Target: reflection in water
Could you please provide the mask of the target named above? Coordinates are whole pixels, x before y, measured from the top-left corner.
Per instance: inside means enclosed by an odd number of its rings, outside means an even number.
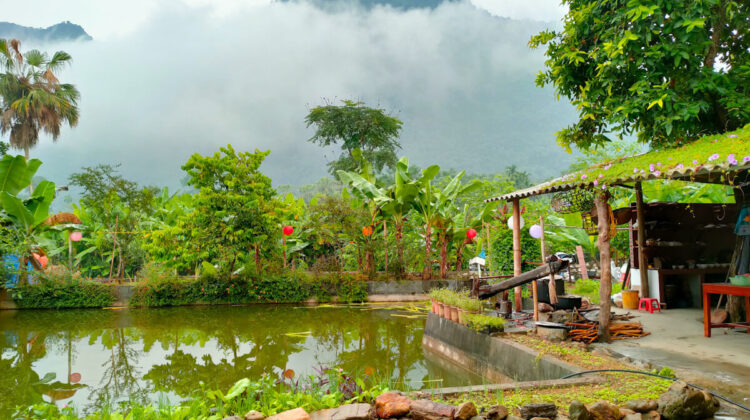
[[[412,389],[480,383],[480,378],[460,368],[432,362],[424,355],[421,344],[424,319],[394,307],[364,307],[223,306],[148,309],[43,311],[0,311],[0,388],[7,391],[0,393],[0,417],[4,418],[15,406],[47,401],[74,405],[89,410],[107,403],[129,400],[145,402],[163,394],[174,401],[187,397],[204,383],[207,388],[225,390],[242,377],[256,378],[267,372],[277,377],[287,368],[302,376],[313,375],[315,366],[335,366],[361,376],[365,370],[374,370],[376,376],[389,379],[395,387]]]

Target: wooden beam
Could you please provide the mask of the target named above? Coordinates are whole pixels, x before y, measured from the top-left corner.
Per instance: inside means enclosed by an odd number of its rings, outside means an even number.
[[[556,273],[560,271],[568,266],[568,260],[558,260],[541,266],[512,278],[493,285],[480,287],[478,295],[480,299],[486,299],[506,290],[516,287],[519,287],[524,284],[547,276]]]
[[[550,303],[555,306],[558,302],[556,291],[555,276],[551,273],[549,277],[549,282],[548,287],[549,291]],[[545,227],[544,218],[540,215],[541,239],[541,251],[542,261],[546,262],[548,257],[546,252],[545,239]]]
[[[521,244],[520,220],[521,216],[519,199],[514,199],[512,203],[513,233],[513,257],[514,275],[519,277],[522,273]],[[515,312],[521,312],[522,308],[522,291],[520,285],[514,289]]]
[[[606,192],[596,193],[595,204],[598,216],[598,234],[597,245],[599,250],[600,258],[601,275],[600,284],[600,303],[599,326],[598,334],[600,342],[610,342],[610,337],[609,330],[611,302],[611,271],[610,264],[611,260],[610,251],[610,208],[607,200],[609,195]]]
[[[637,237],[638,255],[637,255],[639,267],[641,290],[640,296],[645,298],[649,297],[648,270],[648,264],[645,252],[645,223],[643,199],[642,185],[640,181],[635,184],[636,198],[637,226]]]

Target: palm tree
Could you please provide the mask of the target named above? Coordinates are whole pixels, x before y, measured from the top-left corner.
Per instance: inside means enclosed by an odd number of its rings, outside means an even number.
[[[55,73],[71,61],[71,56],[63,51],[55,52],[51,58],[45,53],[35,50],[28,51],[23,55],[20,50],[20,42],[14,39],[10,40],[0,39],[0,104],[0,134],[10,133],[10,147],[24,150],[26,159],[29,159],[29,149],[37,144],[40,130],[52,136],[54,141],[58,138],[62,124],[67,123],[71,128],[77,124],[79,116],[77,102],[80,96],[78,91],[73,84],[60,83]]]

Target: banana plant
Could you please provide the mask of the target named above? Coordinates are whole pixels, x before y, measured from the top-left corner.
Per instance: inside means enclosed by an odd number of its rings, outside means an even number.
[[[413,202],[413,207],[420,215],[424,224],[425,256],[424,267],[422,275],[422,280],[428,280],[432,278],[432,266],[431,262],[432,246],[432,227],[438,227],[439,241],[446,241],[445,234],[450,223],[446,215],[450,213],[458,197],[475,190],[481,186],[475,181],[465,185],[461,184],[461,178],[465,175],[463,171],[451,179],[443,189],[436,188],[431,183],[440,170],[439,166],[433,165],[422,171],[422,177],[417,181],[418,191]]]
[[[55,195],[55,184],[49,181],[43,181],[33,189],[29,197],[25,198],[17,197],[20,192],[31,184],[31,180],[41,164],[40,160],[34,159],[28,161],[22,156],[13,157],[6,155],[0,161],[0,210],[0,220],[4,220],[24,235],[25,249],[21,258],[20,267],[25,267],[29,261],[34,268],[41,271],[42,267],[32,255],[38,248],[39,236],[47,227],[43,222],[50,216],[49,209]],[[24,275],[21,281],[25,281]]]

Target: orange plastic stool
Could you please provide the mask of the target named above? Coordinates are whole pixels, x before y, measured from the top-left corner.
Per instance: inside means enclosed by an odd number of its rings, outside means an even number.
[[[653,313],[655,309],[661,312],[660,305],[658,299],[654,298],[639,298],[639,303],[638,312],[644,311],[648,311],[649,313]]]

